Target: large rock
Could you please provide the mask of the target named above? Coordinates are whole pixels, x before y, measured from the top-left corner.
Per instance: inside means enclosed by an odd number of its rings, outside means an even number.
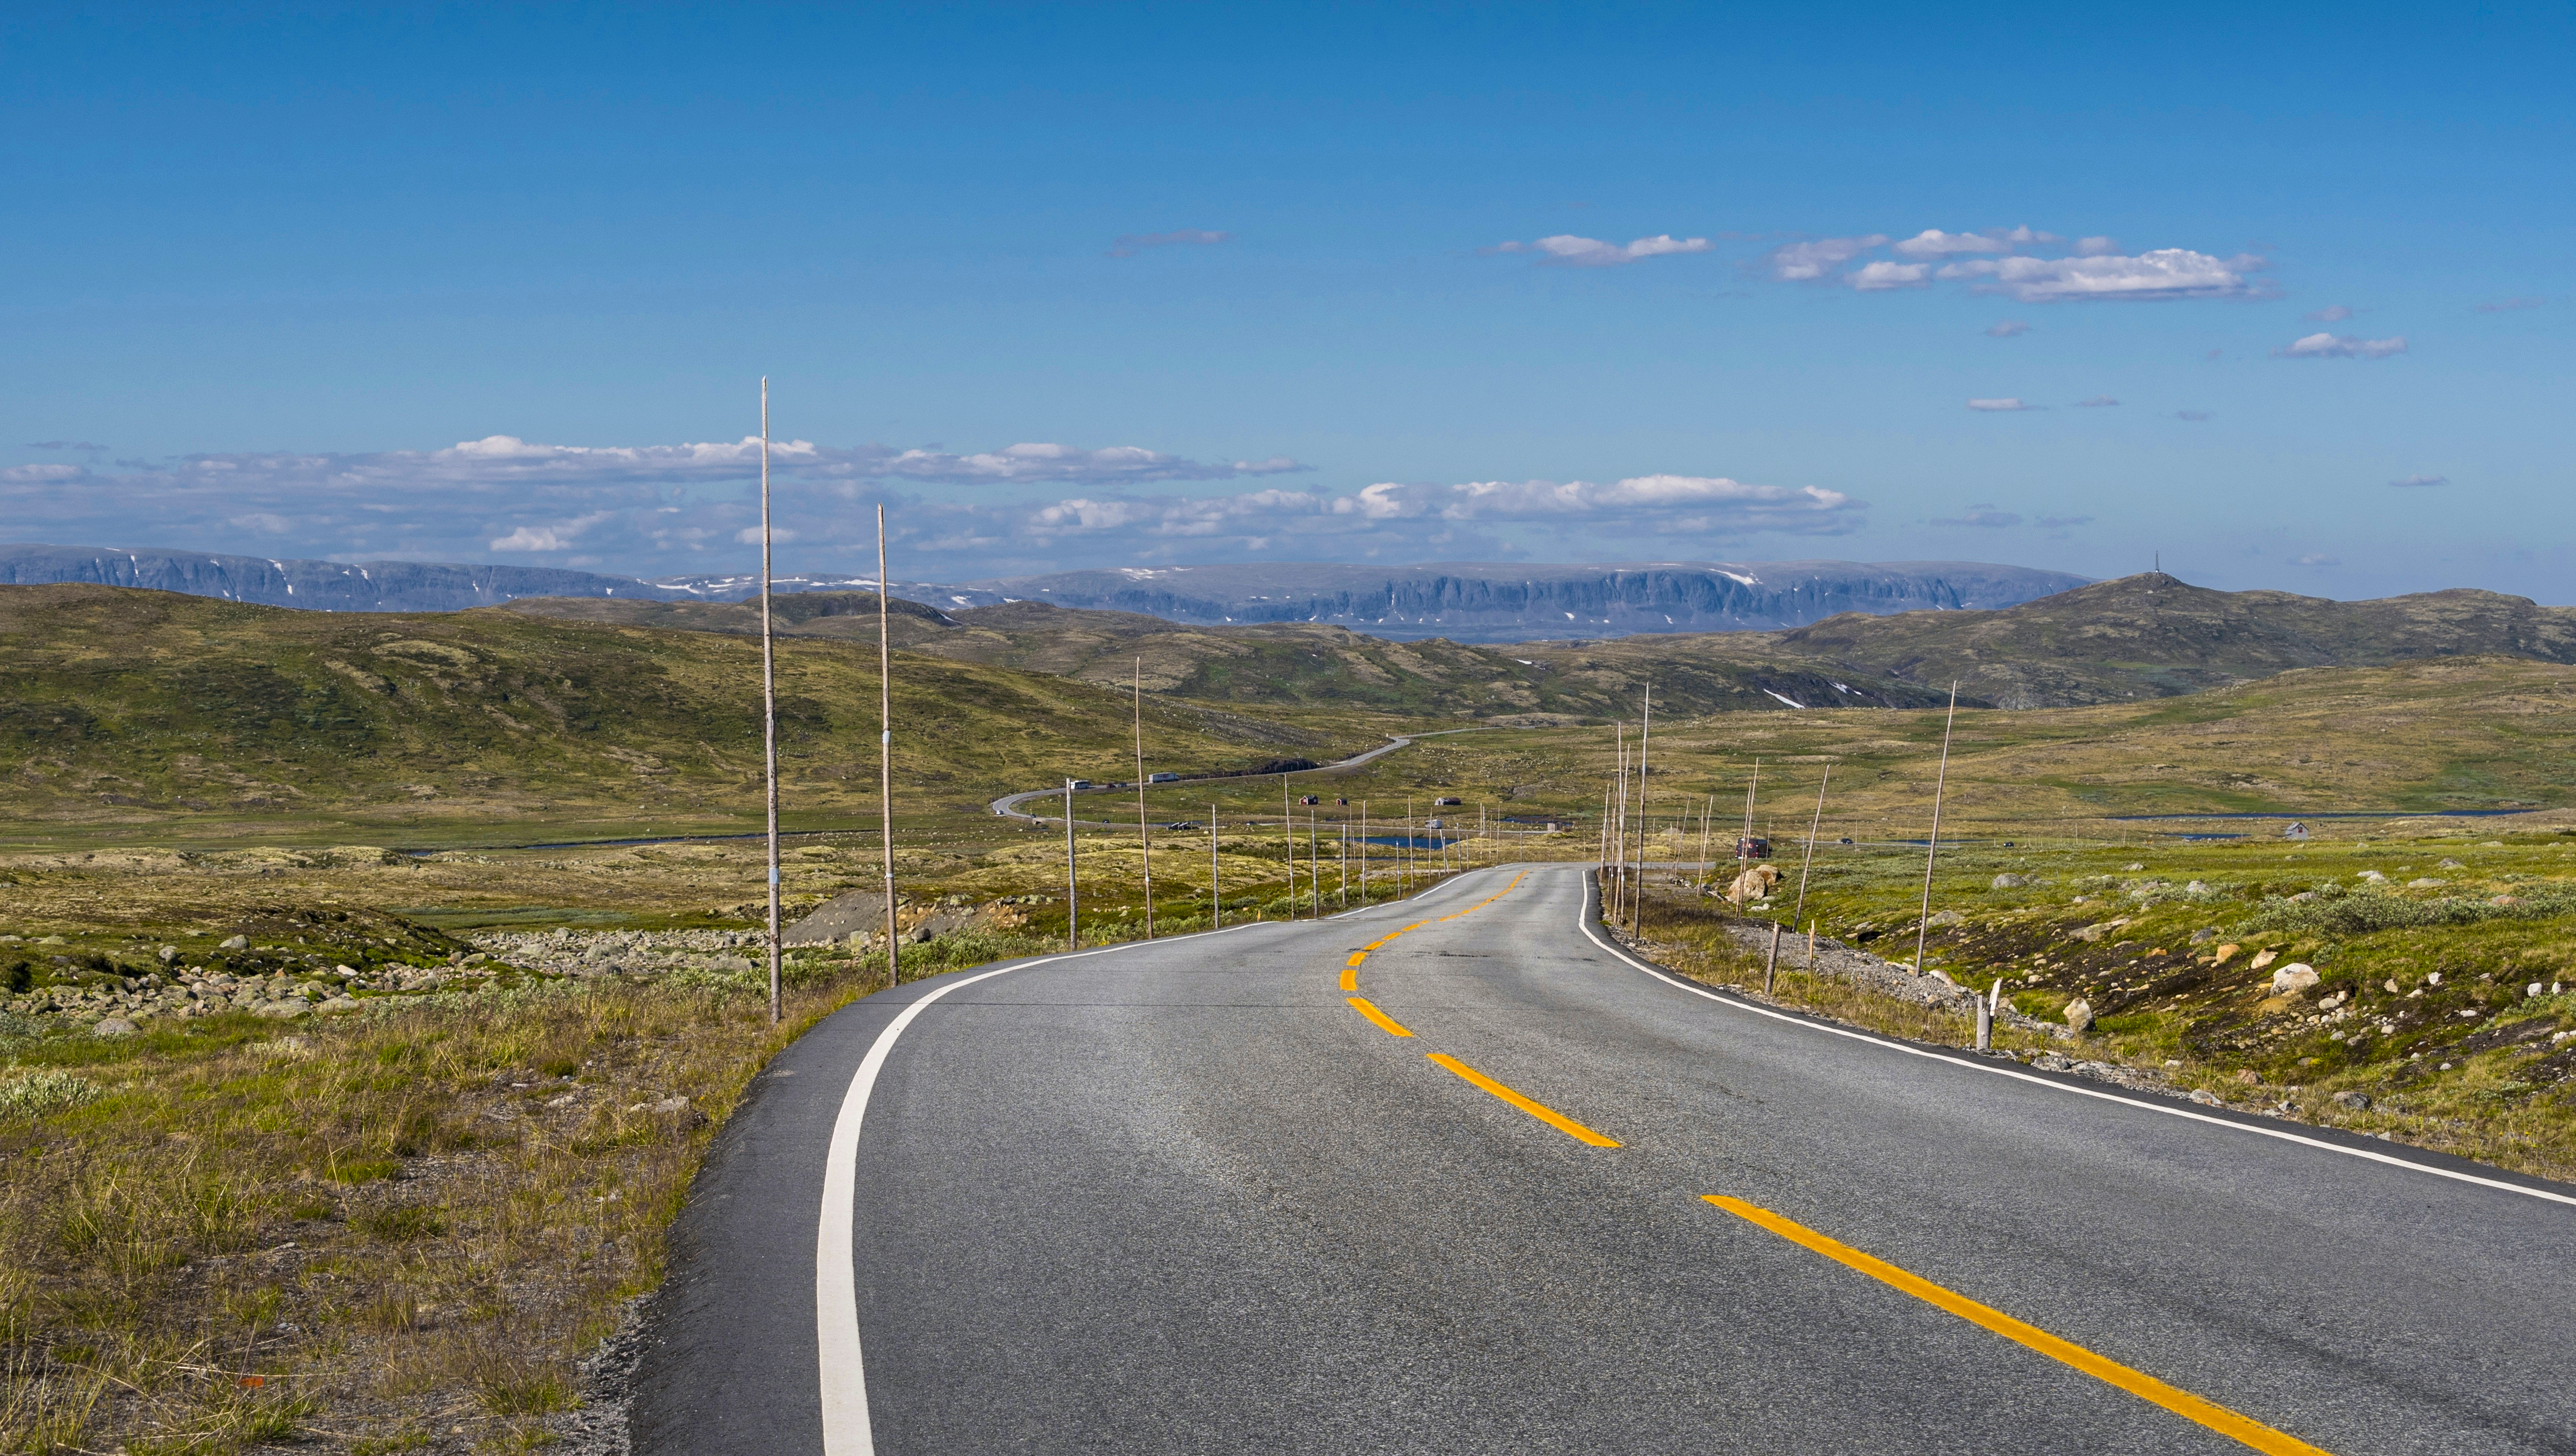
[[[91,1029],[93,1035],[103,1038],[115,1038],[129,1036],[136,1033],[138,1027],[131,1021],[116,1017],[109,1017],[98,1022]]]
[[[261,1001],[251,1006],[251,1013],[256,1016],[272,1019],[296,1019],[308,1014],[311,1008],[304,1000],[297,998]]]
[[[2320,976],[2312,967],[2304,963],[2292,962],[2274,971],[2271,988],[2276,996],[2299,996],[2319,982]]]
[[[788,947],[825,945],[843,941],[853,934],[881,935],[886,925],[885,894],[880,890],[851,890],[821,905],[810,914],[782,931],[781,944]]]
[[[2080,1035],[2088,1031],[2094,1021],[2094,1013],[2087,1000],[2079,998],[2065,1008],[2064,1019],[2071,1030]]]

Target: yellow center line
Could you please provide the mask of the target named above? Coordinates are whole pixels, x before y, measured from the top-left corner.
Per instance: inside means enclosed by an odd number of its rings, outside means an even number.
[[[1455,1059],[1440,1053],[1429,1053],[1429,1059],[1468,1083],[1579,1140],[1593,1146],[1615,1148],[1619,1143],[1489,1078]]]
[[[2270,1456],[2330,1456],[2319,1448],[2083,1348],[1755,1205],[1720,1195],[1702,1195],[1707,1202],[1902,1291]]]
[[[1436,922],[1427,921],[1417,923],[1392,932],[1351,954],[1339,980],[1339,989],[1346,992],[1357,991],[1357,972],[1369,954],[1408,932],[1423,928]],[[1441,919],[1454,920],[1503,898],[1516,888],[1527,872],[1518,872],[1500,891],[1456,914]]]
[[[1393,1036],[1409,1038],[1413,1036],[1412,1032],[1395,1021],[1366,999],[1353,996],[1346,999],[1350,1005],[1366,1018]]]

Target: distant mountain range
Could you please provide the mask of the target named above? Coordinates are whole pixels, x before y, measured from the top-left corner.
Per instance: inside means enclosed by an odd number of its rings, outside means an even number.
[[[1463,564],[1375,567],[1304,563],[1128,568],[980,580],[962,584],[894,583],[897,594],[951,609],[1027,601],[1128,612],[1203,626],[1303,623],[1342,626],[1383,638],[1495,643],[1610,637],[1639,633],[1767,631],[1802,626],[1842,613],[1888,614],[1928,609],[1969,610],[2012,606],[2083,584],[2086,578],[2022,567],[1966,562],[1803,562],[1598,565]],[[0,584],[86,583],[163,590],[256,604],[333,611],[446,611],[539,597],[731,602],[757,594],[756,575],[702,574],[646,579],[543,567],[281,559],[159,549],[0,545]],[[874,589],[868,577],[788,576],[772,584],[786,593]]]
[[[975,581],[957,589],[956,606],[984,605],[993,600],[1039,600],[1060,606],[1133,612],[1203,626],[1296,623],[1335,625],[1394,640],[1440,637],[1468,643],[1506,643],[1680,632],[1780,630],[1851,612],[1871,614],[2008,607],[2083,585],[2088,578],[2016,566],[1946,561],[1878,563],[1795,561],[1588,565],[1456,564],[1369,566],[1306,563],[1130,568]]]

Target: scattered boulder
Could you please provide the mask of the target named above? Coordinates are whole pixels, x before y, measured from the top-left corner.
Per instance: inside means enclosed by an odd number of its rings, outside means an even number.
[[[311,1009],[307,1002],[298,998],[259,1001],[250,1007],[251,1014],[268,1019],[294,1019],[306,1015]]]
[[[219,949],[230,951],[247,949],[250,943],[246,935],[237,934],[228,938],[220,943]]]
[[[2067,1005],[2063,1014],[2065,1022],[2072,1031],[2079,1035],[2086,1033],[2094,1022],[2094,1013],[2087,999],[2078,998]]]
[[[2272,986],[2275,995],[2297,997],[2318,983],[2320,976],[2312,967],[2304,963],[2293,962],[2274,972]]]
[[[103,1038],[118,1038],[134,1035],[138,1029],[134,1022],[120,1017],[107,1017],[95,1024],[91,1029],[93,1035]]]
[[[781,933],[781,944],[786,947],[825,946],[845,941],[852,933],[881,933],[886,923],[886,902],[883,890],[851,890],[831,899]]]
[[[2260,1073],[2250,1068],[2238,1070],[2234,1075],[2234,1080],[2244,1085],[2262,1085],[2263,1079]]]
[[[2466,867],[2461,862],[2455,859],[2445,858],[2438,863],[2437,868],[2442,869],[2458,869]]]
[[[2213,965],[2223,965],[2242,948],[2237,943],[2224,943],[2215,948]]]
[[[2272,964],[2277,958],[2279,953],[2276,948],[2267,948],[2258,952],[2250,963],[2250,968],[2259,971]]]
[[[1999,890],[2021,888],[2033,884],[2033,878],[2011,873],[2002,873],[1995,876],[1991,883],[1991,888]]]
[[[1925,923],[1928,927],[1939,928],[1959,925],[1965,923],[1966,917],[1962,912],[1955,910],[1945,910],[1933,914]]]
[[[2201,880],[2193,880],[2188,882],[2185,888],[2186,893],[2194,895],[2204,895],[2212,893],[2211,887]]]
[[[2348,1090],[2333,1094],[2331,1101],[2338,1106],[2350,1110],[2366,1110],[2374,1106],[2374,1099],[2362,1092]]]
[[[2188,1095],[2190,1100],[2196,1103],[2209,1106],[2224,1106],[2223,1100],[2205,1089],[2194,1089]]]

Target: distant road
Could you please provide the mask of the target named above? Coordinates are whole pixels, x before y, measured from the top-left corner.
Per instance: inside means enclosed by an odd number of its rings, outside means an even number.
[[[991,801],[989,807],[994,815],[1047,823],[1060,816],[1031,815],[1020,810],[1018,805],[1041,798],[1062,798],[1065,789],[1059,786],[1020,792]],[[1441,735],[1428,733],[1393,738],[1390,742],[1347,759],[1306,769],[1290,770],[1289,774],[1310,774],[1345,770],[1362,765],[1410,744],[1420,737]],[[1192,783],[1223,783],[1256,776],[1236,774],[1185,777],[1148,787],[1155,789],[1166,789]],[[1078,821],[1109,827],[1124,827],[1109,821]],[[1078,790],[1077,793],[1113,791],[1105,786],[1098,790]],[[1481,729],[1440,730],[1443,734]],[[1133,785],[1128,784],[1124,790],[1132,793]]]
[[[1601,937],[1583,870],[1558,864],[1480,869],[1405,903],[962,971],[867,998],[825,1021],[757,1077],[714,1149],[680,1222],[633,1413],[634,1450],[654,1456],[981,1452],[2538,1453],[2574,1447],[2576,1190],[2299,1124],[2229,1113],[1808,1021],[1652,972]]]

